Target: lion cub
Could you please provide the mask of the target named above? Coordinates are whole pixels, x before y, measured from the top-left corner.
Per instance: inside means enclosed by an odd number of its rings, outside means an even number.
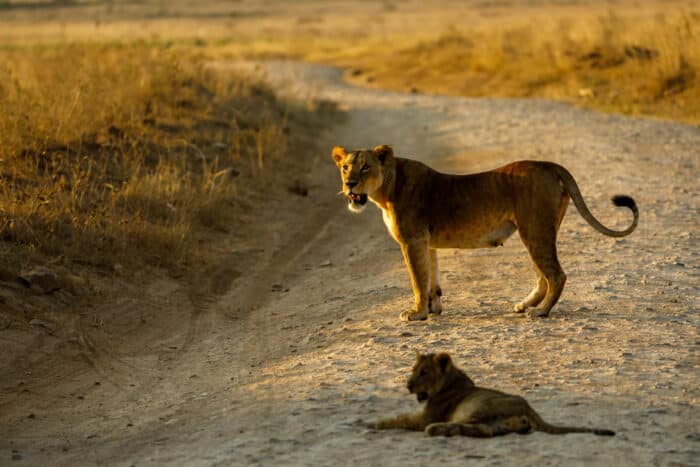
[[[410,392],[416,395],[419,402],[428,400],[422,412],[411,415],[403,415],[393,418],[379,421],[373,427],[377,429],[405,429],[425,432],[431,436],[449,436],[460,435],[476,437],[491,437],[514,433],[525,434],[535,430],[553,434],[576,433],[593,433],[597,435],[613,436],[615,432],[605,429],[558,426],[548,424],[538,415],[522,397],[475,386],[471,379],[461,370],[454,366],[450,356],[445,353],[436,354],[418,355],[407,385]]]

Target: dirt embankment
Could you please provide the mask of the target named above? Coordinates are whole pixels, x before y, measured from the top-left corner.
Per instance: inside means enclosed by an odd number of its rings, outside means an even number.
[[[698,238],[700,130],[688,126],[598,114],[547,101],[452,98],[401,94],[354,88],[343,83],[338,70],[290,63],[270,63],[260,68],[282,92],[298,97],[335,100],[347,113],[346,121],[319,137],[328,151],[320,151],[305,180],[311,188],[308,198],[272,190],[259,196],[240,220],[242,233],[222,247],[220,267],[189,286],[168,279],[152,282],[146,290],[128,290],[99,314],[104,326],[43,337],[60,341],[51,355],[31,355],[23,371],[3,380],[0,451],[4,464],[14,457],[27,464],[206,465],[334,465],[341,464],[386,465],[463,464],[466,459],[484,464],[691,465],[699,459],[698,404],[700,242]],[[461,172],[491,168],[516,159],[547,159],[563,164],[574,174],[593,213],[613,229],[629,223],[608,202],[611,195],[624,192],[636,198],[641,214],[639,229],[630,237],[615,240],[598,235],[571,207],[560,232],[560,259],[569,279],[563,297],[549,319],[533,321],[511,312],[512,304],[528,293],[535,278],[517,235],[499,249],[440,252],[445,313],[428,321],[406,325],[397,315],[411,304],[411,292],[401,255],[373,207],[358,217],[346,211],[328,152],[333,144],[355,147],[391,144],[399,156],[418,158],[440,169]],[[495,439],[429,439],[418,433],[378,432],[360,427],[356,422],[419,408],[403,387],[416,351],[448,351],[478,384],[524,395],[549,422],[608,427],[619,434],[610,440],[583,435],[552,436],[541,433]]]

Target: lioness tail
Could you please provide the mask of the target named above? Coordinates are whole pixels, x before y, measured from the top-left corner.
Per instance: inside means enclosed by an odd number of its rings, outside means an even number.
[[[634,199],[625,195],[617,195],[612,198],[613,204],[618,207],[627,207],[633,212],[633,219],[632,223],[627,229],[620,231],[610,229],[601,224],[591,213],[585,203],[583,197],[575,180],[571,174],[563,167],[553,163],[552,165],[563,184],[565,189],[573,201],[577,209],[583,218],[594,228],[605,235],[613,237],[622,237],[628,235],[635,230],[638,223],[639,212]]]

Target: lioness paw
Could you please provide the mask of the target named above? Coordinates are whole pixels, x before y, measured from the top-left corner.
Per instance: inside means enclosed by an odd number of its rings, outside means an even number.
[[[441,300],[439,296],[434,296],[436,297],[430,297],[429,302],[429,313],[438,315],[442,313],[443,308],[442,307]]]
[[[408,310],[410,311],[405,311],[400,314],[400,319],[403,321],[411,321],[426,320],[428,316],[427,310],[420,312],[413,310]]]
[[[549,316],[549,314],[550,310],[546,310],[541,308],[531,308],[528,312],[528,316],[533,319],[540,318],[544,318]]]

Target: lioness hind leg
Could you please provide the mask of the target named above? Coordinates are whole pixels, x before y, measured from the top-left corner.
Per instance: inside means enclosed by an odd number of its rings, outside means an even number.
[[[545,222],[533,226],[529,229],[520,229],[520,236],[528,250],[539,276],[544,278],[547,287],[544,297],[538,306],[530,310],[529,315],[533,317],[547,317],[550,311],[558,300],[563,290],[566,280],[566,276],[559,263],[556,248],[556,232],[558,224],[556,217],[551,223]]]
[[[553,233],[549,230],[545,232],[543,238],[550,241],[543,244],[543,254],[539,255],[540,262],[535,261],[535,267],[540,269],[543,273],[539,277],[544,276],[547,287],[547,291],[542,302],[534,305],[540,305],[529,312],[530,317],[544,317],[548,316],[551,309],[557,302],[563,290],[566,280],[566,276],[558,260],[556,246],[556,238],[567,209],[569,201],[569,196],[565,194],[562,198],[559,206]]]
[[[566,280],[566,276],[559,263],[556,252],[556,248],[553,242],[548,245],[539,245],[529,246],[528,249],[537,268],[546,281],[547,288],[546,293],[540,304],[536,308],[532,308],[528,315],[532,317],[547,317],[551,309],[557,302],[563,290]]]
[[[429,313],[441,315],[442,311],[442,306],[441,301],[442,291],[440,286],[440,282],[437,252],[434,248],[429,250],[430,258],[430,280],[429,303]]]

